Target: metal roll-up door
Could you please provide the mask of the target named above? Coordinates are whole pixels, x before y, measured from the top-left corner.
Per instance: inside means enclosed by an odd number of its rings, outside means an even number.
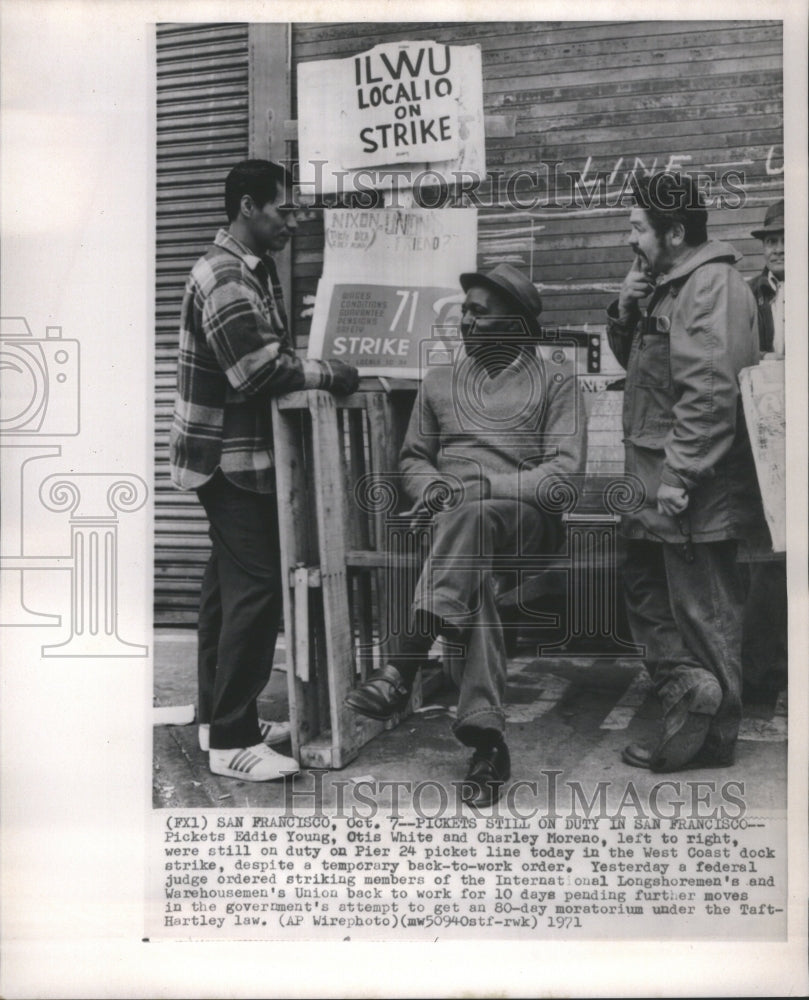
[[[196,617],[200,580],[209,549],[206,520],[194,493],[181,493],[171,486],[168,464],[168,438],[175,387],[179,316],[184,284],[191,266],[211,242],[218,228],[226,223],[224,207],[224,177],[232,165],[248,155],[249,128],[248,97],[248,25],[242,24],[169,25],[157,26],[156,329],[155,623],[160,624],[194,624]]]

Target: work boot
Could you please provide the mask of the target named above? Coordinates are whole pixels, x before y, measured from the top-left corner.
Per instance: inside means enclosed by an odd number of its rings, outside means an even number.
[[[460,741],[475,750],[460,788],[462,801],[471,808],[484,808],[491,805],[499,799],[504,785],[510,779],[510,754],[502,732],[495,727],[482,727],[468,723],[455,728],[455,735]]]
[[[652,750],[635,743],[630,744],[621,755],[624,762],[635,767],[646,767],[658,773],[681,770],[699,753],[711,727],[711,721],[722,703],[722,689],[715,677],[705,675],[693,684],[677,702],[669,708],[663,719],[663,733],[657,746]]]
[[[504,785],[510,779],[510,756],[508,748],[504,740],[487,747],[481,747],[475,750],[461,788],[462,800],[465,804],[473,808],[484,808],[490,806],[499,799]]]
[[[352,710],[372,719],[385,721],[404,709],[410,697],[412,683],[406,684],[397,668],[389,663],[372,673],[364,683],[346,695],[343,703]]]

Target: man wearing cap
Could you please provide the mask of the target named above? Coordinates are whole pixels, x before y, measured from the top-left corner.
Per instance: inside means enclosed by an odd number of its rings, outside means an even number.
[[[732,246],[707,239],[707,214],[694,178],[663,172],[637,182],[628,242],[635,256],[617,299],[608,309],[608,333],[612,350],[627,372],[623,408],[626,471],[639,477],[646,490],[646,502],[636,513],[622,517],[622,533],[627,537],[624,581],[627,610],[635,641],[645,647],[646,662],[664,711],[659,733],[650,745],[632,743],[622,752],[625,763],[663,773],[689,766],[725,766],[733,763],[741,715],[741,653],[743,593],[736,560],[736,541],[761,522],[760,500],[740,400],[738,372],[758,361],[757,315],[753,294],[733,264],[740,258]]]
[[[782,359],[785,353],[784,334],[785,319],[784,305],[785,254],[784,249],[784,214],[785,202],[781,200],[767,209],[762,227],[751,232],[755,238],[761,240],[765,267],[750,283],[758,308],[760,349],[763,354]]]
[[[742,656],[744,684],[744,698],[747,703],[772,702],[787,683],[787,591],[786,570],[784,562],[762,562],[752,564],[748,595],[745,610]],[[765,214],[763,227],[753,231],[752,235],[761,241],[765,267],[749,282],[758,306],[760,348],[763,361],[783,359],[785,354],[784,282],[785,278],[784,217],[785,202],[781,200],[768,208]]]
[[[347,696],[346,703],[357,712],[375,719],[387,719],[406,706],[417,667],[439,635],[459,653],[452,661],[452,674],[460,690],[454,734],[474,751],[463,787],[464,800],[476,807],[496,801],[511,773],[503,706],[507,665],[503,634],[495,602],[495,571],[509,560],[518,568],[520,556],[557,549],[560,539],[560,520],[539,507],[541,482],[581,472],[585,455],[585,419],[573,369],[562,351],[539,348],[541,299],[532,283],[517,268],[502,263],[486,273],[462,274],[460,281],[465,293],[461,323],[462,341],[448,363],[429,368],[421,384],[399,459],[406,491],[417,507],[433,513],[431,545],[413,596],[410,625],[398,655]]]

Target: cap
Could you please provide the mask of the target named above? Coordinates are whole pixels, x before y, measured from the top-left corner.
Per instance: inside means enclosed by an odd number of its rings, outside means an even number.
[[[769,235],[779,233],[783,234],[784,230],[784,216],[785,202],[782,200],[768,207],[765,215],[763,228],[754,230],[751,235],[756,238],[762,240]]]
[[[531,332],[537,336],[541,333],[539,318],[542,308],[542,300],[533,283],[515,267],[507,263],[500,263],[490,270],[460,274],[460,284],[465,292],[476,286],[488,287],[503,295],[515,304],[519,312],[529,323]]]

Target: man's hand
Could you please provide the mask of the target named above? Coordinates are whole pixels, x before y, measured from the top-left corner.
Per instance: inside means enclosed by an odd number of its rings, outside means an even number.
[[[619,294],[618,307],[620,321],[625,322],[631,319],[639,309],[639,302],[650,294],[654,286],[647,272],[642,265],[640,259],[636,256],[631,267],[624,280]]]
[[[661,483],[658,490],[657,497],[657,508],[658,512],[671,516],[676,516],[685,511],[688,506],[688,496],[685,490],[679,487],[670,486],[665,483]]]
[[[359,376],[356,368],[352,365],[337,359],[331,359],[321,362],[323,369],[323,383],[322,387],[336,395],[347,395],[356,391],[359,383]]]

